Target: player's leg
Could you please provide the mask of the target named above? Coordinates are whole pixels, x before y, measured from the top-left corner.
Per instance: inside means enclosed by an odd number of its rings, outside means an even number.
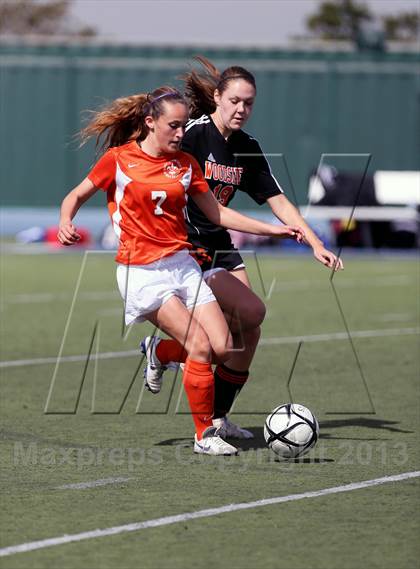
[[[236,398],[248,379],[250,366],[260,337],[260,325],[265,315],[265,307],[261,300],[252,292],[245,268],[232,271],[219,271],[213,274],[207,281],[224,312],[232,332],[234,348],[228,360],[216,367],[214,371],[215,381],[215,407],[213,424],[226,430],[226,435],[238,438],[252,438],[252,433],[233,424],[226,416],[230,410]]]
[[[225,270],[213,271],[208,281],[232,329],[233,344],[236,351],[231,351],[229,357],[223,364],[219,361],[215,371],[215,410],[214,417],[216,426],[221,427],[222,423],[227,424],[225,418],[235,399],[248,378],[250,365],[260,336],[260,330],[259,325],[265,315],[265,308],[262,302],[251,290],[248,286],[249,282],[245,271],[240,270],[232,272]],[[149,363],[145,372],[152,376],[148,383],[156,385],[156,394],[160,389],[162,376],[167,364],[172,361],[184,361],[187,353],[182,351],[182,347],[175,340],[163,340],[157,339],[153,341],[157,347],[153,353],[147,353]],[[229,422],[228,435],[240,438],[249,438],[253,435],[248,431],[239,428]],[[216,334],[211,342],[217,354],[224,347],[216,345],[225,339]],[[213,319],[203,315],[196,306],[194,315],[202,324]]]
[[[262,301],[253,293],[251,289],[232,273],[225,270],[220,270],[213,274],[206,282],[210,287],[224,313],[229,327],[234,336],[235,351],[230,353],[227,365],[231,364],[233,368],[239,371],[247,371],[252,360],[260,334],[259,326],[265,316],[265,307]],[[176,342],[166,340],[158,343],[156,349],[157,358],[165,365],[172,361],[184,362],[186,354]],[[216,362],[218,357],[218,344],[222,339],[214,336],[212,344]],[[194,317],[202,322],[206,319],[197,316],[198,307],[194,307]],[[218,326],[223,325],[219,321]]]
[[[213,273],[208,277],[205,275],[207,283],[216,297],[223,311],[228,314],[234,317],[234,320],[240,319],[241,330],[253,329],[261,324],[265,316],[265,305],[257,295],[252,290],[245,269],[231,270],[220,270]]]
[[[211,348],[209,340],[203,329],[178,297],[172,296],[156,310],[146,315],[147,320],[148,320],[171,337],[184,349],[187,356],[201,362],[210,361],[211,355]],[[217,306],[217,302],[212,303]]]
[[[235,352],[230,352],[229,362],[240,371],[246,371],[253,357],[260,334],[259,326],[265,316],[265,307],[262,301],[252,291],[249,287],[244,284],[236,274],[244,272],[246,277],[245,271],[239,271],[229,272],[225,270],[221,270],[212,275],[207,281],[224,313],[229,327],[235,338]],[[156,352],[161,363],[166,364],[172,361],[183,362],[186,356],[185,352],[177,342],[169,341],[162,341],[156,348]],[[218,338],[214,338],[213,346],[217,348]],[[195,312],[195,317],[198,318]]]
[[[213,323],[214,327],[219,333],[212,335],[212,361],[222,361],[226,360],[225,348],[232,340],[222,312],[219,307],[211,290],[205,282],[202,274],[196,261],[188,254],[181,256],[180,261],[173,274],[173,280],[172,284],[174,292],[186,307],[194,314],[198,306],[209,304],[212,308],[205,309],[212,313],[207,316]],[[158,393],[161,388],[163,373],[172,362],[184,362],[187,356],[188,348],[183,341],[179,342],[178,339],[168,340],[149,336],[142,341],[141,346],[143,353],[148,357],[145,372],[146,386],[154,393]],[[219,334],[223,328],[224,334]]]
[[[216,391],[215,400],[216,419],[223,419],[231,407],[236,396],[248,378],[248,370],[258,342],[260,333],[259,326],[265,315],[265,308],[263,303],[251,290],[248,282],[242,274],[246,275],[245,271],[236,270],[235,275],[230,272],[243,262],[240,256],[236,251],[229,252],[218,256],[218,268],[210,267],[212,275],[204,274],[209,277],[209,283],[218,301],[231,323],[234,334],[234,342],[237,352],[232,352],[229,359],[223,367],[220,363],[215,372]],[[181,361],[186,355],[181,346],[172,340],[164,340],[156,339],[154,342],[155,350],[149,350],[143,345],[143,350],[149,359],[146,368],[146,374],[153,374],[153,382],[156,386],[155,392],[160,391],[162,376],[167,364],[171,361]],[[230,434],[240,437],[251,437],[251,433],[232,427]],[[197,277],[192,275],[193,283],[188,287],[193,293],[193,298],[201,285],[193,280]],[[216,337],[213,342],[216,348],[216,342],[221,339]]]
[[[235,350],[231,354],[225,365],[239,371],[247,371],[253,358],[260,335],[260,326],[265,316],[265,305],[251,289],[245,269],[232,271],[221,270],[213,274],[206,280],[224,313],[233,336]]]
[[[193,318],[201,327],[206,333],[210,343],[213,359],[219,362],[223,362],[229,359],[231,355],[233,347],[232,335],[227,324],[225,316],[217,302],[211,302],[196,306],[191,309],[191,313]]]
[[[184,346],[188,354],[185,364],[183,376],[183,381],[194,422],[196,431],[194,450],[201,453],[210,454],[236,454],[237,449],[221,439],[213,426],[212,421],[214,406],[214,380],[211,365],[211,355],[212,347],[207,333],[181,301],[178,297],[173,296],[155,311],[147,315],[147,319]],[[213,301],[206,304],[207,308],[206,315],[214,319],[214,329],[211,334],[227,335],[227,349],[231,346],[229,332],[217,302]],[[225,349],[220,341],[217,347],[220,357],[225,357]]]

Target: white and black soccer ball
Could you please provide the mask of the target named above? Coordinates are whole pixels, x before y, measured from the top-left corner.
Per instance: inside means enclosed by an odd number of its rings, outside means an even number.
[[[296,458],[303,455],[316,444],[319,436],[319,425],[317,419],[310,410],[301,404],[293,403],[289,403],[276,407],[267,417],[264,427],[264,437],[270,449],[280,457],[285,459]]]

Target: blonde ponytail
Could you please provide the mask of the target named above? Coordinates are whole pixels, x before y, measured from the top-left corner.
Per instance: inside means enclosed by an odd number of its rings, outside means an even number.
[[[91,117],[87,125],[79,132],[80,146],[84,145],[90,138],[95,137],[97,145],[104,151],[111,147],[120,146],[134,140],[144,140],[148,133],[148,128],[145,123],[145,117],[151,115],[155,120],[164,113],[164,101],[178,102],[187,105],[181,93],[172,87],[165,86],[159,88],[148,94],[138,94],[117,99],[99,111],[88,111]]]

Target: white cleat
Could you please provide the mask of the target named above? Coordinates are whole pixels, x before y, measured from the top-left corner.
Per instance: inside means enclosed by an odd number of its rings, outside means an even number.
[[[154,394],[156,394],[160,392],[162,384],[162,377],[168,366],[161,364],[156,355],[156,348],[162,339],[155,336],[147,336],[142,341],[140,345],[141,351],[146,357],[147,362],[144,371],[144,383],[146,388]]]
[[[204,431],[202,440],[197,440],[197,435],[195,435],[194,450],[195,453],[202,454],[225,456],[238,455],[238,449],[225,441],[219,436],[218,430],[214,427],[209,427]]]
[[[221,437],[229,438],[242,439],[249,439],[254,438],[254,434],[248,430],[242,428],[232,422],[225,416],[221,418],[213,419],[213,425],[217,428],[219,433]]]

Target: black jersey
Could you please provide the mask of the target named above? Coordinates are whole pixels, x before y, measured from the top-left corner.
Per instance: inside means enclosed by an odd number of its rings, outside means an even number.
[[[238,190],[245,192],[259,205],[265,203],[267,199],[284,192],[272,174],[270,167],[257,141],[242,130],[233,132],[226,141],[210,117],[204,114],[200,118],[190,120],[187,124],[182,144],[182,150],[191,154],[195,157],[203,171],[205,179],[216,198],[222,205],[227,206]],[[229,234],[225,229],[212,223],[197,206],[192,199],[188,198],[187,209],[187,225],[189,238],[193,243],[201,242],[205,245],[219,243],[225,243],[230,242]]]

